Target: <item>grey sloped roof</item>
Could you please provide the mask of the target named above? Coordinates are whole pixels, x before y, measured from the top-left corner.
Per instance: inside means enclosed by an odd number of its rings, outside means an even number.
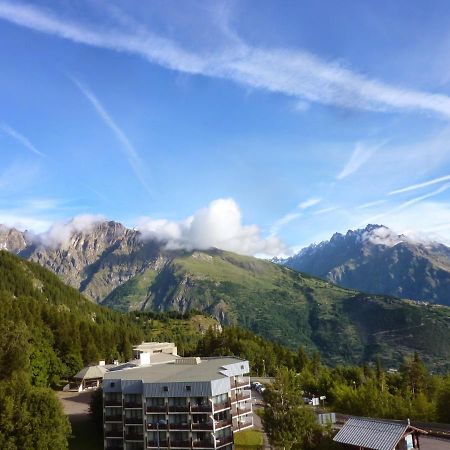
[[[364,447],[369,449],[380,450],[393,450],[404,434],[410,427],[404,423],[396,423],[366,418],[362,418],[352,417],[347,421],[343,427],[334,438],[334,441],[345,444]]]
[[[77,373],[74,377],[74,379],[81,379],[79,380],[88,379],[94,379],[103,378],[104,374],[109,370],[104,366],[101,366],[97,365],[95,366],[89,366],[84,368]]]

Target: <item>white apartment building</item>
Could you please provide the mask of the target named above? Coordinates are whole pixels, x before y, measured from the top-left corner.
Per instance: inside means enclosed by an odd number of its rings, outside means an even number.
[[[253,426],[253,421],[248,361],[233,357],[214,357],[210,358],[180,358],[167,363],[143,366],[108,372],[104,376],[103,384],[104,406],[104,448],[108,450],[162,449],[181,450],[191,449],[206,450],[233,450],[233,433]]]

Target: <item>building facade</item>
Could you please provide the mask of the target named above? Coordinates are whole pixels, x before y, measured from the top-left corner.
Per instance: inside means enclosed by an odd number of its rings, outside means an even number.
[[[253,421],[248,361],[230,357],[212,358],[181,358],[169,363],[119,370],[105,374],[103,383],[104,417],[104,448],[109,450],[116,449],[168,449],[175,450],[198,449],[210,450],[215,449],[232,450],[234,433],[253,426]]]

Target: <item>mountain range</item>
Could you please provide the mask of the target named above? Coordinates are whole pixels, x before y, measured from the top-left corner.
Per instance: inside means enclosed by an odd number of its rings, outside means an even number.
[[[275,260],[279,263],[296,270],[306,272],[341,286],[369,293],[389,295],[421,301],[450,305],[450,248],[440,243],[424,241],[397,234],[385,226],[379,225],[369,225],[363,229],[349,231],[345,234],[335,233],[330,240],[306,247],[297,254],[285,260]]]
[[[188,251],[166,249],[164,243],[143,237],[138,231],[128,229],[117,222],[98,222],[84,229],[72,230],[63,240],[53,241],[3,227],[0,231],[0,246],[21,257],[34,261],[58,274],[62,280],[76,288],[93,301],[120,311],[181,311],[198,310],[216,317],[222,324],[242,326],[270,339],[284,344],[294,349],[303,344],[310,350],[319,350],[325,361],[331,364],[371,361],[378,355],[385,364],[398,365],[404,357],[417,350],[431,367],[439,369],[449,366],[450,355],[450,309],[435,305],[426,305],[382,295],[371,295],[344,288],[269,261],[235,254],[217,249]]]

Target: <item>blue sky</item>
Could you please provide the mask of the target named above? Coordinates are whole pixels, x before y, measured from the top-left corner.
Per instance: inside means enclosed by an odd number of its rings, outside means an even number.
[[[411,235],[429,236],[450,243],[450,30],[450,3],[444,2],[376,1],[319,2],[309,1],[132,1],[0,1],[0,223],[43,232],[54,224],[83,214],[86,223],[100,216],[117,220],[183,247],[215,245],[244,253],[278,255],[328,237],[335,232],[379,222]]]

